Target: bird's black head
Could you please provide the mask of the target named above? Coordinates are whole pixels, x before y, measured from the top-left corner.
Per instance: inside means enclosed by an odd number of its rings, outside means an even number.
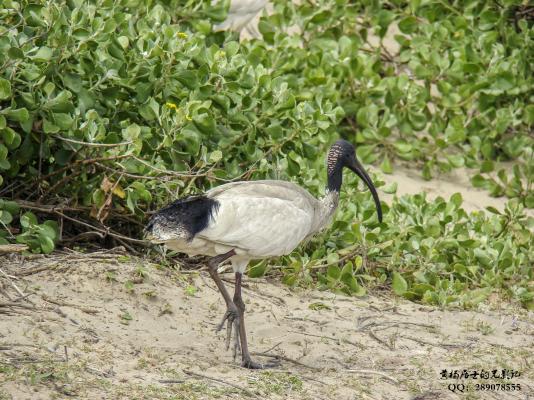
[[[331,147],[328,154],[327,161],[327,167],[328,175],[333,174],[337,169],[341,170],[343,167],[347,167],[355,157],[355,149],[353,145],[349,142],[341,139],[335,142]]]
[[[382,211],[380,201],[377,193],[372,181],[356,157],[355,148],[351,143],[345,140],[338,140],[330,148],[327,159],[328,183],[328,190],[339,192],[342,182],[342,171],[343,167],[348,168],[355,173],[365,182],[372,194],[376,207],[379,221],[382,222]]]

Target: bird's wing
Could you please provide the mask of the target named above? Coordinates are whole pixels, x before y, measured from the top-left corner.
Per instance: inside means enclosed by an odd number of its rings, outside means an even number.
[[[308,192],[293,184],[277,181],[256,181],[232,184],[228,184],[210,191],[206,195],[216,200],[219,204],[219,209],[207,228],[198,233],[198,237],[221,245],[234,247],[243,251],[250,256],[258,258],[288,254],[299,245],[302,240],[308,236],[313,226],[316,200]]]
[[[232,0],[230,6],[227,17],[223,22],[214,26],[214,31],[225,30],[229,30],[240,31],[263,9],[267,2],[267,0]]]
[[[232,0],[230,6],[229,10],[229,14],[237,14],[241,15],[246,14],[255,14],[264,8],[267,3],[267,0]]]
[[[300,201],[305,201],[313,205],[318,201],[308,191],[297,185],[291,182],[278,180],[259,180],[255,181],[242,181],[229,183],[215,187],[204,194],[208,197],[217,199],[221,194],[226,193],[230,195],[241,194],[264,197],[274,197],[286,200],[294,201],[298,199]]]

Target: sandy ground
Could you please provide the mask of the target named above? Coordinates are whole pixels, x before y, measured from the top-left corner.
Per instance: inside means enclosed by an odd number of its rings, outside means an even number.
[[[0,257],[0,270],[12,278],[0,276],[0,399],[238,399],[257,398],[280,399],[534,399],[534,313],[494,301],[484,304],[477,311],[445,310],[422,306],[380,292],[361,298],[351,298],[313,290],[291,289],[275,281],[247,278],[244,293],[250,349],[256,353],[266,353],[269,357],[255,355],[259,361],[266,362],[279,355],[282,365],[274,370],[252,371],[241,368],[225,348],[223,332],[215,333],[214,328],[225,310],[223,301],[206,273],[158,266],[122,253],[100,252],[92,254],[68,253],[30,259]],[[440,380],[440,370],[489,370],[505,368],[519,371],[521,375],[509,380]],[[513,383],[522,386],[518,391],[476,391],[475,383]],[[468,393],[452,393],[446,386],[452,383],[468,383]],[[224,274],[230,286],[233,275]]]

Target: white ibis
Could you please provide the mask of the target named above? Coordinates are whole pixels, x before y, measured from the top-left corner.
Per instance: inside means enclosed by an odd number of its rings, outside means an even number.
[[[274,366],[270,364],[262,365],[253,361],[248,350],[244,319],[245,306],[241,296],[241,286],[242,276],[250,260],[267,258],[289,254],[303,241],[317,233],[329,224],[338,205],[339,193],[342,183],[342,168],[347,167],[359,176],[371,191],[378,214],[378,220],[382,222],[382,211],[378,195],[371,180],[357,159],[353,145],[344,140],[339,140],[330,148],[327,159],[327,182],[326,195],[321,199],[317,199],[304,189],[290,182],[274,180],[251,181],[228,183],[212,189],[201,195],[177,200],[154,214],[146,227],[147,238],[156,243],[165,244],[168,248],[190,255],[205,255],[213,257],[208,261],[209,272],[226,302],[227,310],[217,330],[221,330],[227,321],[226,345],[229,349],[233,326],[235,331],[234,358],[241,347],[242,366],[253,369]],[[229,259],[235,273],[235,291],[232,299],[228,293],[217,271],[219,265]]]
[[[227,30],[235,31],[239,33],[244,29],[248,30],[252,37],[260,38],[261,35],[258,30],[256,24],[251,24],[251,21],[261,12],[268,2],[267,0],[231,0],[228,12],[226,19],[221,23],[214,26],[214,31]]]

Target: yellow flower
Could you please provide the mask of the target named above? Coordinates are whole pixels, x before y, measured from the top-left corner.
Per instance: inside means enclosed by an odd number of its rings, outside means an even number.
[[[179,32],[176,34],[179,38],[186,39],[188,38],[188,34],[184,32]]]
[[[185,120],[192,121],[192,118],[188,115],[187,114],[185,118],[187,119]]]
[[[171,102],[166,102],[166,106],[171,109],[177,110],[178,109],[177,105]]]

